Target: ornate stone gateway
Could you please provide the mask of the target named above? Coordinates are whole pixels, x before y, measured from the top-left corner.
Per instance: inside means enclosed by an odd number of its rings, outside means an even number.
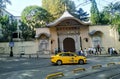
[[[80,50],[83,46],[81,45],[83,44],[82,41],[84,38],[88,37],[88,30],[89,30],[88,28],[89,24],[87,23],[85,23],[76,18],[70,14],[69,13],[68,11],[65,11],[62,16],[53,22],[52,22],[47,25],[50,29],[50,32],[52,33],[51,36],[52,41],[54,38],[54,42],[52,42],[51,49],[52,50],[56,48],[60,49],[60,51],[65,51],[76,52]],[[81,40],[80,38],[81,36]]]
[[[80,40],[79,36],[80,38],[79,27],[72,26],[68,26],[64,27],[60,26],[61,27],[57,27],[57,34],[59,39],[58,44],[61,51],[67,51],[74,52],[79,51],[81,47],[80,46]]]
[[[75,51],[75,43],[74,39],[70,38],[65,38],[67,39],[64,39],[63,43],[64,47],[64,51],[76,52]]]

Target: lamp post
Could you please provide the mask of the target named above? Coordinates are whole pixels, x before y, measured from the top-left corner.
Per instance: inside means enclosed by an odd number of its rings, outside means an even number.
[[[14,44],[12,34],[11,32],[11,37],[9,45],[10,47],[10,57],[13,57],[13,48]]]
[[[11,30],[10,39],[9,45],[10,47],[10,57],[13,57],[13,48],[14,44],[13,39],[13,32]],[[13,16],[10,16],[10,22],[9,26],[10,28],[13,18]]]

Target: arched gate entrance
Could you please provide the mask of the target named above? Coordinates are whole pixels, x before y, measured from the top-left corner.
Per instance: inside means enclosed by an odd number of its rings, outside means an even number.
[[[72,52],[75,52],[75,43],[74,39],[70,38],[66,38],[65,40],[64,38],[63,45],[64,50]]]

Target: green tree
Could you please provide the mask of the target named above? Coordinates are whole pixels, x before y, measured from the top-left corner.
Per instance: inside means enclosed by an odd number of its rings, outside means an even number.
[[[116,14],[120,13],[120,1],[115,3],[113,3],[115,4],[111,3],[104,7],[103,11],[101,12],[105,14],[103,15],[106,17],[102,17],[108,19],[109,20],[109,24],[113,23],[112,24],[116,22],[111,22],[115,20],[111,20],[116,17],[114,16],[118,16]]]
[[[106,13],[104,16],[109,20],[109,24],[111,24],[115,27],[116,25],[117,29],[119,25],[119,21],[120,7],[120,1],[115,3],[113,3],[115,4],[111,3],[104,7],[103,12],[101,13]],[[117,26],[117,24],[118,24],[118,25]]]
[[[106,15],[109,20],[109,24],[111,24],[112,20],[112,16],[113,17],[112,15],[114,14],[114,5],[115,4],[112,3],[108,4],[108,5],[104,7],[103,12],[104,12],[106,13],[105,17]]]
[[[28,25],[30,27],[34,29],[34,28],[43,27],[45,26],[46,22],[49,22],[51,20],[49,19],[53,17],[49,14],[51,13],[49,13],[44,9],[38,6],[30,6],[26,7],[22,12],[22,16],[21,14],[22,20],[22,21]]]
[[[119,42],[120,40],[120,14],[115,14],[114,18],[112,19],[112,23],[111,23],[113,28],[114,28],[118,31],[119,37]]]
[[[113,4],[114,3],[111,3],[104,7],[103,11],[106,12],[105,17],[106,15],[109,20],[109,24],[111,24],[113,28],[117,29],[117,30],[120,36],[120,1],[117,2]],[[120,37],[119,35],[119,39],[120,41]]]
[[[120,33],[120,15],[119,14],[115,14],[114,18],[112,18],[112,25],[116,28],[117,28]]]
[[[35,35],[33,34],[34,32],[34,30],[26,24],[23,22],[21,22],[21,26],[20,24],[19,28],[21,31],[21,39],[27,41],[33,38],[34,38]]]
[[[81,20],[82,21],[89,21],[89,17],[87,16],[89,15],[87,12],[83,12],[85,11],[81,8],[79,8],[75,13],[75,17]]]
[[[3,37],[2,40],[3,38],[2,42],[4,40],[5,41],[9,41],[7,40],[11,41],[13,37],[12,37],[14,32],[17,30],[17,21],[12,19],[14,18],[13,17],[9,18],[6,14],[6,16],[2,16],[0,19],[0,22],[2,30]]]
[[[74,1],[70,0],[63,0],[62,3],[64,7],[66,7],[66,8],[71,14],[75,14],[73,13],[77,10],[76,9]],[[63,13],[65,10],[65,8],[62,10],[64,10]]]
[[[90,18],[93,25],[100,23],[99,22],[100,16],[99,15],[99,11],[97,7],[97,4],[95,0],[90,0],[91,2],[91,8],[90,13],[91,11],[91,17]]]
[[[111,16],[115,13],[114,10],[115,10],[114,5],[115,4],[111,3],[109,4],[103,8],[103,9],[100,13],[100,17],[99,24],[111,24],[113,16]]]
[[[117,2],[113,5],[112,14],[111,22],[112,26],[113,27],[117,29],[119,36],[119,42],[120,40],[120,1]]]
[[[99,24],[103,25],[110,24],[110,16],[109,12],[103,11],[102,11],[98,14],[100,14],[100,17]]]
[[[50,14],[54,17],[53,20],[54,20],[60,17],[63,13],[65,10],[65,6],[70,13],[76,12],[75,11],[75,5],[73,1],[69,0],[42,0],[42,7],[50,13],[52,13]]]
[[[1,24],[2,37],[1,36],[0,41],[6,40],[5,41],[7,40],[7,42],[9,37],[7,36],[11,36],[7,34],[8,30],[7,31],[7,27],[9,24],[9,17],[7,16],[0,16],[0,26]],[[6,32],[5,33],[5,31],[6,31]]]

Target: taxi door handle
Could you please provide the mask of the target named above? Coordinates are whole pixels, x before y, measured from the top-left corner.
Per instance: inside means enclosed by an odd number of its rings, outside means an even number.
[[[74,59],[73,57],[72,59]]]

